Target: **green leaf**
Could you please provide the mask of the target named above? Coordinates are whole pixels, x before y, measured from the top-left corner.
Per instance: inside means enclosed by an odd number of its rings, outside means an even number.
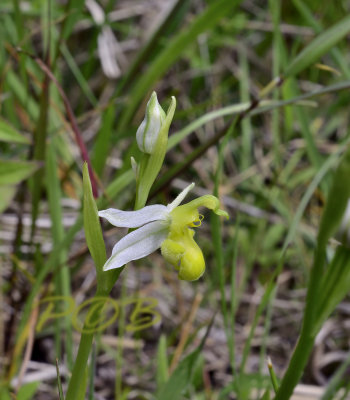
[[[305,1],[299,0],[293,0],[293,4],[298,10],[301,15],[305,20],[306,23],[311,26],[313,30],[317,33],[321,33],[324,29],[319,19],[313,13]],[[339,67],[346,78],[349,79],[350,77],[350,70],[346,59],[346,55],[338,48],[334,47],[329,51],[334,61]]]
[[[345,152],[336,170],[326,204],[322,217],[318,234],[318,243],[320,247],[325,246],[328,240],[335,232],[339,226],[343,217],[350,195],[350,184],[349,180],[350,172],[350,145]]]
[[[66,39],[68,38],[74,28],[75,25],[79,19],[83,9],[84,9],[84,0],[70,0],[72,1],[68,1],[66,6],[65,13],[66,17],[64,20],[64,22],[61,33],[61,39],[65,40]]]
[[[344,380],[346,372],[348,369],[350,365],[350,353],[348,353],[347,357],[337,369],[335,373],[332,376],[329,382],[327,382],[327,387],[321,399],[322,400],[331,400],[335,398],[336,398],[336,393],[341,386],[343,380]]]
[[[96,203],[92,193],[92,189],[88,169],[87,163],[84,163],[83,170],[83,190],[84,194],[83,207],[83,211],[84,227],[87,245],[95,264],[98,283],[103,271],[102,269],[106,260],[106,251],[97,209]]]
[[[327,52],[338,42],[346,35],[350,32],[350,16],[347,16],[339,22],[328,29],[324,31],[318,36],[307,46],[300,52],[296,58],[292,61],[284,72],[284,77],[288,77],[297,74],[319,59],[321,56]]]
[[[165,385],[161,389],[156,399],[159,400],[179,400],[183,398],[182,394],[190,383],[193,371],[201,350],[201,348],[199,347],[182,360]]]
[[[19,390],[16,399],[19,400],[28,400],[32,399],[36,392],[40,383],[39,381],[34,381],[36,382],[31,382],[23,385]]]
[[[0,199],[0,213],[1,213],[8,207],[14,196],[16,192],[16,186],[0,186],[0,190],[1,194]]]
[[[111,104],[102,114],[101,126],[99,131],[95,142],[93,155],[92,160],[92,164],[96,173],[100,176],[102,173],[105,166],[110,146],[111,138],[113,130],[113,126],[115,115],[115,105]]]
[[[260,373],[242,373],[236,378],[220,391],[219,395],[218,400],[227,400],[232,392],[236,392],[238,400],[249,400],[257,397],[252,395],[252,389],[264,390],[264,393],[269,392],[270,388],[270,381],[269,377]]]
[[[62,43],[60,47],[60,51],[64,57],[68,65],[76,79],[81,89],[85,96],[94,107],[96,107],[98,102],[95,96],[88,83],[85,79],[83,74],[76,63],[76,61],[70,52],[66,44]]]
[[[97,279],[97,288],[99,293],[107,296],[124,268],[121,268],[109,271],[103,271],[103,267],[106,261],[106,251],[101,227],[98,215],[98,211],[96,203],[92,193],[92,189],[88,169],[87,163],[84,163],[83,170],[83,189],[84,193],[83,210],[83,217],[86,240],[88,247],[95,264]],[[119,180],[116,180],[115,187],[123,187],[122,185],[126,183],[124,178]]]
[[[158,345],[157,354],[157,371],[156,375],[157,385],[158,388],[165,383],[168,379],[168,369],[167,348],[166,335],[161,335]]]
[[[1,400],[12,400],[12,398],[10,394],[9,389],[5,386],[0,386],[0,396]]]
[[[115,199],[120,192],[134,180],[134,174],[131,168],[121,175],[116,177],[108,186],[105,190],[105,194],[107,199]],[[98,206],[102,208],[106,206],[108,204],[104,198],[98,200]]]
[[[23,161],[0,160],[0,185],[14,185],[24,180],[34,173],[38,168],[39,164],[38,163]]]
[[[317,310],[317,319],[314,325],[315,332],[319,330],[324,322],[335,308],[340,301],[344,298],[349,291],[350,283],[350,249],[343,246],[339,246],[336,251],[331,263],[328,267],[324,275],[320,286]]]
[[[262,400],[270,400],[270,391],[268,390],[267,389],[261,399]]]
[[[59,176],[58,165],[55,148],[52,144],[47,147],[46,158],[46,166],[45,170],[46,176],[46,190],[50,216],[52,221],[51,228],[53,243],[60,243],[63,239],[65,235],[62,214],[63,214],[61,202],[62,196]],[[63,251],[59,255],[59,261],[60,267],[58,272],[60,284],[59,293],[70,298],[71,294],[71,289],[70,271],[68,267],[65,263],[67,256],[67,252]],[[71,322],[70,316],[66,315],[63,320],[63,323],[65,327],[65,345],[68,367],[71,371],[73,364],[73,340]]]
[[[182,393],[185,391],[192,380],[192,376],[195,369],[196,364],[204,346],[206,340],[209,334],[212,325],[215,317],[213,317],[210,324],[207,329],[206,333],[198,347],[181,361],[166,383],[161,387],[159,392],[156,396],[156,400],[177,400],[183,398]]]
[[[28,144],[30,143],[29,139],[24,136],[21,134],[6,121],[4,119],[0,118],[0,141],[8,142],[13,143],[19,143]]]

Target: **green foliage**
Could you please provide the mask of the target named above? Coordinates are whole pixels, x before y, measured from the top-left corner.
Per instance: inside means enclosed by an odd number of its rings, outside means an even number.
[[[4,186],[0,186],[1,195],[0,200],[0,212],[2,212],[8,207],[12,200],[15,195],[17,189],[16,186],[12,186],[2,185]]]
[[[83,170],[83,183],[84,195],[83,208],[84,228],[86,240],[90,252],[95,264],[98,280],[101,281],[103,274],[102,268],[106,260],[106,252],[101,227],[99,220],[97,207],[93,196],[87,163],[84,163]]]
[[[34,173],[38,168],[40,164],[33,162],[22,161],[6,160],[0,160],[0,186],[7,185],[13,185],[17,184],[26,179]]]
[[[326,246],[328,239],[334,235],[341,222],[343,216],[350,196],[350,183],[348,178],[350,173],[350,147],[347,148],[335,172],[333,179],[332,186],[328,195],[326,206],[323,213],[318,234],[318,244],[322,247]]]
[[[167,347],[166,338],[163,334],[159,340],[157,354],[157,374],[156,378],[157,382],[157,386],[158,388],[162,386],[168,379],[169,375],[168,368]]]
[[[191,383],[192,377],[194,370],[202,349],[203,344],[184,358],[179,364],[166,383],[161,387],[157,396],[157,400],[178,400],[183,398],[183,394]]]
[[[306,47],[297,55],[284,71],[284,76],[287,77],[295,75],[299,73],[313,63],[317,61],[346,35],[350,32],[350,17],[347,16],[330,28],[325,30],[320,34]]]
[[[35,394],[36,393],[40,383],[39,381],[34,381],[36,382],[32,382],[22,385],[17,394],[17,399],[20,400],[30,400],[34,398]]]
[[[26,137],[21,134],[9,124],[9,123],[2,119],[0,119],[0,141],[8,142],[13,143],[18,143],[29,144],[30,140]]]
[[[287,319],[289,313],[278,308],[274,299],[293,302],[295,294],[307,288],[306,301],[297,297],[305,311],[301,334],[294,353],[281,358],[272,380],[278,399],[288,398],[302,378],[318,332],[331,316],[341,316],[336,306],[346,297],[350,284],[349,251],[345,233],[340,244],[333,241],[350,197],[349,102],[350,74],[347,38],[350,30],[349,2],[321,5],[317,1],[268,2],[264,8],[258,1],[246,2],[227,0],[197,2],[177,0],[167,9],[150,10],[141,2],[92,1],[87,8],[83,0],[56,2],[2,0],[0,6],[1,65],[0,176],[1,249],[6,250],[1,259],[5,313],[12,311],[0,323],[8,348],[0,355],[5,364],[0,398],[12,399],[12,379],[19,375],[25,352],[33,347],[33,358],[44,339],[53,347],[44,362],[53,364],[57,357],[68,372],[60,392],[67,392],[66,400],[84,399],[89,375],[89,398],[95,398],[94,387],[109,391],[108,396],[172,399],[272,398],[272,385],[264,367],[271,348],[270,335],[289,344],[289,335],[275,324],[281,314]],[[114,242],[123,235],[123,230],[102,231],[97,210],[112,207],[128,210],[152,203],[168,204],[185,183],[195,181],[198,195],[214,193],[231,216],[225,223],[213,215],[210,226],[204,221],[203,247],[207,272],[202,280],[189,286],[177,283],[176,273],[156,254],[125,269],[125,279],[116,283],[123,269],[105,272],[101,271]],[[142,296],[147,291],[161,299],[157,309],[165,317],[160,325],[133,335],[123,329],[130,314],[129,306],[116,325],[101,333],[96,350],[87,369],[94,335],[82,335],[77,353],[69,315],[49,326],[44,338],[34,328],[37,301],[48,295],[69,296],[82,300],[106,294],[126,302],[129,296]],[[134,135],[143,114],[142,104],[156,88],[161,103],[176,96],[177,111],[173,100],[155,155],[139,155]],[[342,388],[348,389],[344,373],[349,364],[348,358],[333,375],[322,399],[333,399]],[[217,348],[225,358],[225,385],[211,376],[211,356]],[[198,345],[200,334],[213,310],[217,311],[214,334],[226,338],[218,344],[214,335]],[[40,383],[22,384],[16,396],[21,400],[42,396]],[[168,365],[179,339],[186,338],[177,369],[171,373]],[[195,292],[206,293],[197,314],[186,321]],[[102,67],[105,62],[117,63],[121,76],[112,80]],[[101,374],[107,359],[109,372],[116,365],[116,391],[111,384],[115,378]],[[126,354],[123,340],[145,345]],[[69,101],[67,107],[47,71],[56,79]],[[290,330],[294,337],[300,332],[296,313]],[[131,155],[138,161],[136,176],[130,167]],[[90,178],[99,190],[94,199]],[[260,371],[251,374],[251,359]],[[90,174],[84,161],[91,159]],[[139,319],[150,317],[146,310]],[[116,340],[117,329],[123,335]]]
[[[120,129],[124,129],[131,119],[135,111],[137,106],[144,96],[157,81],[181,55],[186,47],[192,43],[201,33],[209,30],[225,15],[238,5],[240,1],[224,0],[219,0],[212,3],[186,27],[182,30],[169,41],[166,46],[153,61],[146,73],[137,81],[130,93],[130,101],[127,109],[120,123]]]

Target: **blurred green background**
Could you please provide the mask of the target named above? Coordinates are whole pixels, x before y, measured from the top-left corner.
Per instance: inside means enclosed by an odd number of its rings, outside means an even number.
[[[271,385],[266,357],[270,355],[277,378],[283,376],[299,334],[319,220],[331,183],[332,171],[349,140],[350,65],[349,60],[350,2],[227,0],[92,0],[41,1],[1,0],[0,8],[0,245],[2,301],[1,332],[2,399],[57,399],[58,393],[55,362],[57,358],[65,393],[80,336],[72,324],[72,314],[50,320],[39,330],[35,327],[46,306],[37,302],[48,296],[69,296],[77,306],[93,296],[96,286],[95,270],[85,242],[81,207],[83,161],[89,160],[95,173],[98,209],[109,207],[132,210],[136,187],[129,157],[141,157],[134,137],[153,89],[165,110],[174,95],[178,102],[170,132],[168,152],[161,173],[154,186],[150,203],[168,204],[188,183],[195,182],[194,196],[215,192],[231,219],[222,223],[208,214],[195,238],[204,252],[207,268],[205,275],[196,283],[178,281],[176,271],[157,253],[128,265],[110,296],[119,300],[149,297],[156,299],[161,320],[146,329],[135,332],[126,330],[134,307],[121,307],[116,321],[97,335],[87,378],[89,399],[259,399]],[[333,398],[335,390],[350,390],[344,371],[349,361],[349,301],[346,297],[322,328],[301,382],[298,399]],[[103,224],[107,254],[125,231]],[[178,371],[170,393],[161,390],[172,371]],[[53,307],[58,314],[66,306],[58,301]],[[333,391],[325,392],[322,386],[334,381]],[[211,324],[205,343],[200,342]],[[263,90],[272,80],[274,88]],[[335,246],[327,248],[331,256]]]

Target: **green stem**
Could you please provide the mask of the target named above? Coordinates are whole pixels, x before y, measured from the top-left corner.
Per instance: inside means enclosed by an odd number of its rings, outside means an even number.
[[[77,355],[75,363],[73,369],[71,378],[68,387],[66,396],[66,400],[75,400],[80,399],[81,393],[85,391],[86,386],[85,381],[85,373],[88,360],[91,350],[94,337],[94,332],[90,333],[89,329],[84,329],[87,326],[84,324],[83,333],[82,333]],[[106,290],[102,290],[98,288],[94,297],[95,298],[101,297],[105,296],[107,298],[111,290],[115,283],[118,279],[123,269],[123,268],[118,270],[114,284]]]
[[[299,381],[301,377],[306,364],[308,360],[313,347],[315,337],[314,335],[310,336],[304,335],[302,334],[298,342],[287,370],[276,396],[274,400],[285,400],[289,399],[292,395],[294,388]]]
[[[299,381],[302,375],[310,354],[313,348],[315,338],[319,329],[315,329],[314,325],[316,318],[316,314],[319,297],[319,290],[322,276],[325,252],[325,248],[320,239],[316,249],[313,267],[311,273],[307,295],[306,304],[301,335],[295,349],[291,360],[276,396],[275,400],[280,400],[289,399],[292,395],[295,387]]]
[[[270,358],[268,358],[268,363],[267,361],[270,377],[274,391],[275,391],[276,394],[278,390],[278,381]]]
[[[83,333],[80,342],[78,352],[71,377],[66,396],[66,400],[75,400],[79,399],[79,393],[81,393],[81,385],[84,384],[85,375],[85,371],[92,345],[94,336],[94,333]]]

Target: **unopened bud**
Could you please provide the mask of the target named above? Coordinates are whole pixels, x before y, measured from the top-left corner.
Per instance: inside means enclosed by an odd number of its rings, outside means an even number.
[[[165,113],[158,102],[156,93],[153,92],[147,104],[145,116],[136,133],[136,137],[138,145],[140,150],[145,153],[152,154],[160,132],[161,128],[166,116]]]

